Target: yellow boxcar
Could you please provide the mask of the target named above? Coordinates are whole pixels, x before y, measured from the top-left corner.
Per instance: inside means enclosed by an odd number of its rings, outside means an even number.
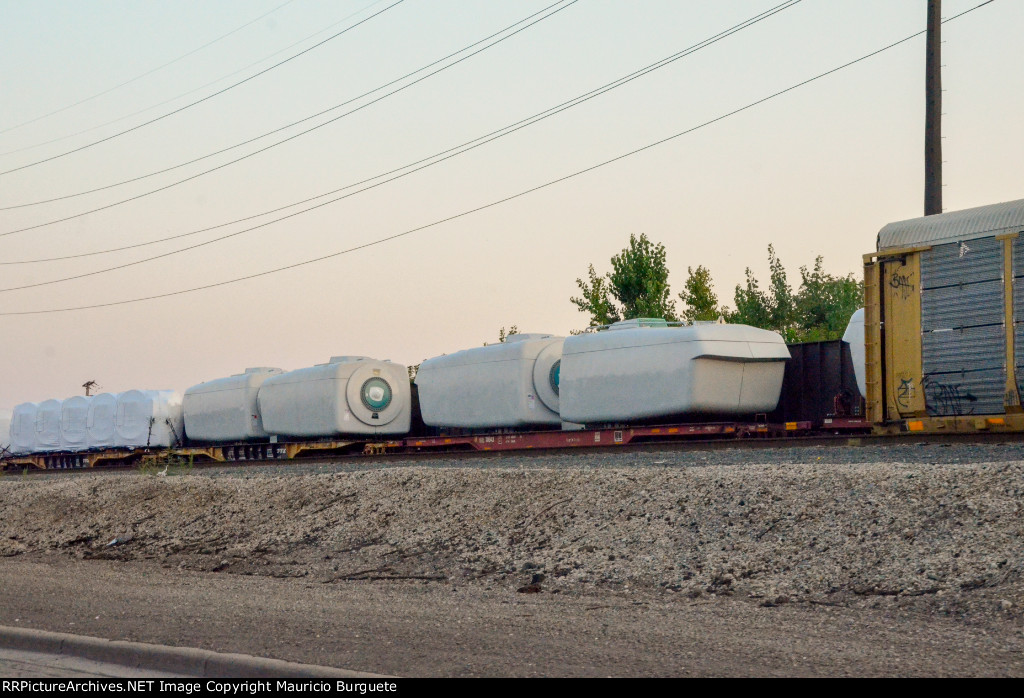
[[[877,252],[865,256],[865,335],[868,418],[880,432],[933,432],[1024,431],[1020,377],[1024,373],[1024,199],[888,224],[878,234]]]

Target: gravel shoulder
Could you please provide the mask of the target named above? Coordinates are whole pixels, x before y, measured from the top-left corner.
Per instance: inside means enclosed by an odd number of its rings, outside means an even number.
[[[181,585],[244,588],[269,607],[282,598],[327,601],[366,616],[358,652],[329,644],[323,656],[300,656],[337,625],[329,606],[291,636],[295,655],[270,653],[278,658],[398,674],[761,674],[1021,674],[1024,624],[1024,465],[1009,446],[971,452],[933,447],[907,450],[916,457],[882,449],[825,449],[624,454],[419,463],[396,461],[372,469],[349,464],[281,469],[217,469],[158,476],[134,473],[113,477],[95,474],[0,479],[0,573],[9,600],[21,573],[59,599],[45,629],[88,633],[60,624],[62,610],[91,602],[60,586],[64,575],[83,583],[83,595],[101,569],[122,594],[136,589],[122,577],[160,578],[161,594]],[[710,663],[702,654],[719,641],[734,658]],[[193,628],[176,626],[177,644],[187,644]],[[264,655],[259,647],[206,647]],[[273,620],[275,631],[287,626],[283,610]],[[421,656],[388,646],[425,647]],[[124,598],[130,610],[151,601]],[[163,643],[168,638],[125,637]]]

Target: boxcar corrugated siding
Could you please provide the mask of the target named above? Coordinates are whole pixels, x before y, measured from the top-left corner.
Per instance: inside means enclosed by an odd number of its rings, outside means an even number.
[[[990,237],[963,242],[953,242],[936,246],[921,254],[922,379],[928,413],[933,416],[1003,413],[1006,376],[1002,241]]]

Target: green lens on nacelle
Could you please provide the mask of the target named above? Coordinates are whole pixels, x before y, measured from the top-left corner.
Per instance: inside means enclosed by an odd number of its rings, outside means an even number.
[[[380,412],[387,408],[390,404],[392,400],[392,390],[389,384],[383,379],[376,376],[365,381],[360,391],[361,399],[365,407],[374,412]]]

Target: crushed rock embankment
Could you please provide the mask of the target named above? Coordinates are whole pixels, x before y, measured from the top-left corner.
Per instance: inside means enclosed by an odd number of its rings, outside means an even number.
[[[65,553],[84,558],[156,560],[165,565],[227,573],[297,577],[320,582],[409,579],[453,585],[470,584],[546,593],[655,590],[692,596],[733,595],[769,605],[801,601],[815,603],[913,603],[948,612],[979,611],[1019,619],[1024,601],[1024,463],[1005,462],[944,465],[882,463],[620,468],[432,468],[416,466],[334,474],[157,477],[143,474],[36,479],[7,476],[0,480],[0,556]]]

